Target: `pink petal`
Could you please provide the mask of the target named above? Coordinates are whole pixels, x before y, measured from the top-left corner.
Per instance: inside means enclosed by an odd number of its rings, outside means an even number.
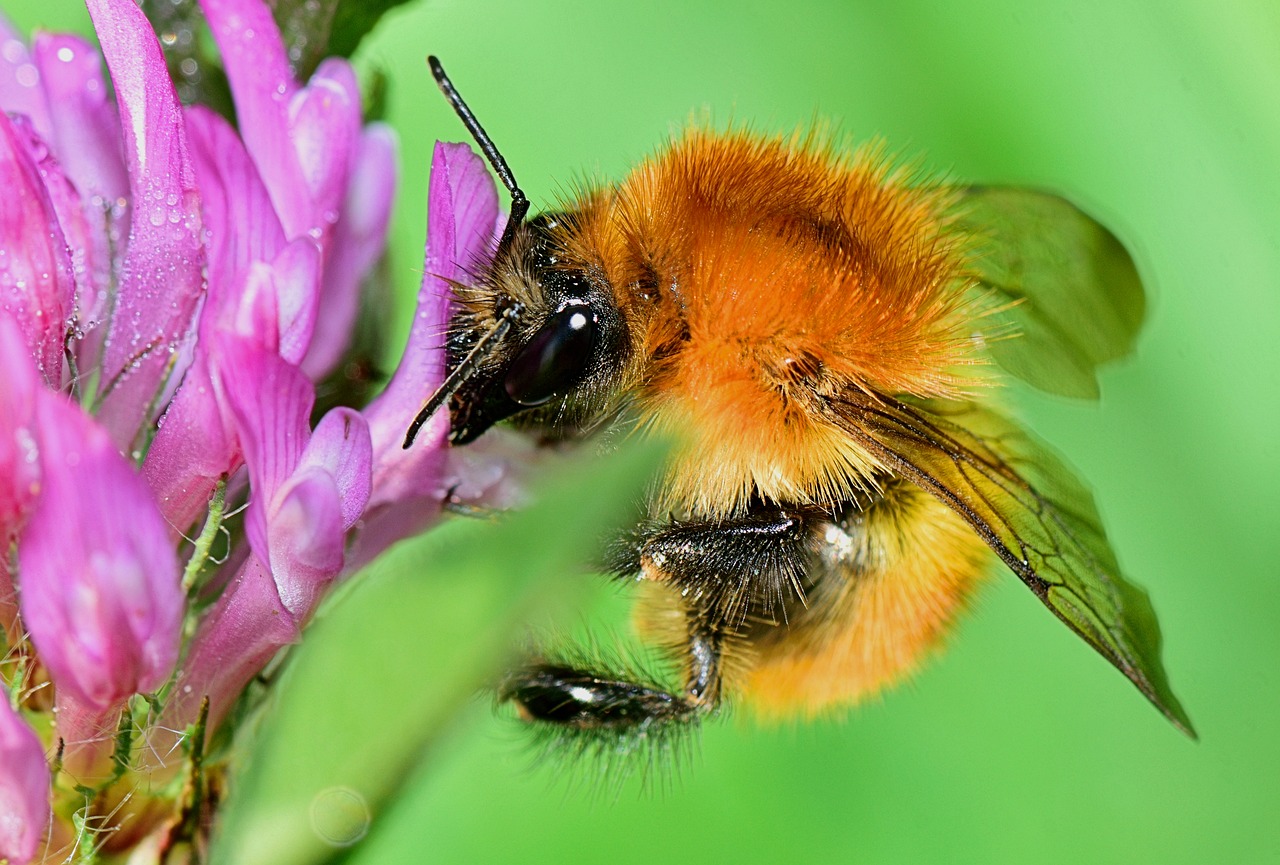
[[[273,567],[268,540],[269,511],[277,493],[297,467],[310,435],[309,418],[314,400],[314,386],[296,366],[288,363],[273,352],[241,336],[223,333],[216,341],[223,365],[220,370],[221,386],[235,418],[238,438],[249,470],[252,494],[246,517],[246,527],[251,547],[257,556]]]
[[[253,262],[246,273],[232,324],[232,331],[275,354],[279,354],[280,337],[278,296],[274,282],[274,271],[263,262]]]
[[[347,190],[347,181],[361,128],[359,85],[350,64],[339,58],[329,58],[322,62],[306,87],[295,94],[288,107],[288,131],[294,146],[294,157],[312,203],[307,214],[282,214],[291,235],[327,231],[338,218],[338,212]]]
[[[323,592],[341,570],[343,564],[344,532],[340,495],[333,477],[320,467],[302,468],[288,480],[273,500],[268,529],[271,552],[270,564],[282,601],[287,609],[301,620],[305,620],[315,608]]]
[[[120,277],[116,310],[111,320],[103,367],[103,381],[111,388],[99,413],[122,449],[130,447],[149,406],[158,398],[171,372],[171,355],[191,332],[194,314],[204,288],[203,271],[205,265],[199,198],[180,108],[158,43],[142,11],[130,0],[88,0],[88,7],[114,83],[123,131],[134,213]]]
[[[370,424],[374,450],[374,488],[370,507],[410,496],[429,494],[438,491],[439,467],[431,452],[442,445],[448,426],[447,412],[440,412],[421,432],[413,449],[402,449],[406,428],[444,376],[444,344],[451,294],[447,279],[466,281],[468,268],[493,253],[498,212],[497,191],[482,159],[465,144],[437,143],[433,157],[428,206],[429,214],[424,278],[418,297],[418,307],[403,358],[387,388],[364,412]]]
[[[62,396],[44,390],[37,398],[36,410],[42,480],[42,491],[18,545],[22,617],[56,686],[70,690],[85,703],[104,709],[135,693],[155,690],[166,680],[176,662],[184,601],[179,583],[180,570],[165,523],[145,482],[112,444],[105,430]]]
[[[344,196],[353,151],[361,122],[358,84],[348,62],[337,59],[325,60],[305,88],[299,88],[288,66],[283,44],[269,8],[259,0],[204,0],[201,4],[222,54],[246,147],[257,165],[289,237],[310,236],[325,248]]]
[[[289,68],[283,42],[269,8],[260,0],[202,0],[201,5],[219,48],[235,101],[238,121],[248,151],[257,165],[279,213],[285,217],[290,236],[298,234],[290,220],[293,216],[307,210],[306,188],[287,129],[286,116],[287,108],[298,87]]]
[[[63,341],[75,287],[72,263],[46,179],[57,189],[64,181],[44,144],[25,121],[0,115],[0,188],[5,191],[0,197],[0,305],[12,313],[37,368],[52,387],[62,385]]]
[[[196,720],[203,696],[210,697],[209,730],[216,729],[249,681],[258,674],[279,649],[296,641],[301,634],[301,623],[281,601],[275,580],[267,566],[252,554],[209,611],[202,618],[160,722],[163,727],[181,730]]]
[[[291,363],[301,364],[313,340],[320,299],[320,251],[310,239],[300,238],[290,243],[272,263],[279,295],[280,354]]]
[[[34,401],[41,384],[19,329],[8,313],[0,309],[0,381],[6,383],[0,389],[0,547],[9,550],[11,542],[24,525],[39,489],[39,468],[34,416]],[[13,645],[20,632],[17,597],[11,572],[10,555],[0,556],[0,631],[6,639],[5,645]]]
[[[40,134],[47,135],[51,130],[46,99],[41,83],[39,70],[32,60],[24,38],[0,15],[0,109],[10,114],[21,114],[27,116]]]
[[[491,498],[509,475],[505,460],[484,461],[467,476],[447,477],[449,452],[442,447],[449,423],[443,410],[422,429],[412,449],[402,448],[406,430],[422,404],[444,378],[444,344],[452,295],[447,280],[466,281],[467,269],[493,256],[499,212],[496,189],[483,161],[465,144],[437,143],[433,156],[428,205],[429,217],[424,278],[418,295],[418,307],[403,358],[385,392],[366,408],[374,450],[373,491],[349,558],[349,568],[361,567],[393,542],[422,530],[439,517],[441,503],[449,488],[466,485],[458,497]],[[471,447],[484,451],[488,446],[482,441]],[[494,477],[477,479],[485,470]]]
[[[32,48],[48,100],[52,144],[68,176],[86,200],[112,201],[124,197],[129,189],[119,120],[101,71],[102,57],[91,43],[75,35],[37,33]]]
[[[0,700],[0,858],[16,865],[25,865],[34,858],[51,816],[50,796],[51,775],[41,742],[34,732],[10,706],[6,697]]]
[[[201,327],[206,329],[225,319],[224,309],[234,304],[234,289],[242,282],[244,270],[254,261],[271,261],[286,242],[283,229],[258,170],[237,133],[222,117],[204,107],[192,106],[185,113],[192,158],[202,199],[209,271],[209,294]]]
[[[41,386],[30,352],[26,349],[20,329],[9,313],[0,309],[0,380],[5,383],[0,389],[0,542],[7,550],[9,537],[20,528],[35,498],[39,485],[38,449],[34,430],[34,399]]]
[[[188,370],[178,391],[162,417],[143,466],[143,475],[153,491],[162,514],[175,533],[186,530],[205,513],[218,480],[233,473],[243,462],[229,409],[224,409],[219,392],[220,380],[210,373],[207,352],[198,351],[196,359]]]
[[[343,531],[355,523],[365,509],[371,489],[371,443],[367,423],[359,413],[352,409],[340,407],[332,410],[325,415],[317,426],[302,456],[300,470],[321,469],[332,478],[340,496]]]
[[[340,217],[334,228],[329,258],[325,271],[320,316],[316,324],[316,332],[303,367],[313,379],[320,379],[332,369],[348,346],[358,312],[361,282],[378,260],[386,247],[387,233],[397,180],[397,145],[393,130],[380,124],[372,124],[365,129],[357,147]]]

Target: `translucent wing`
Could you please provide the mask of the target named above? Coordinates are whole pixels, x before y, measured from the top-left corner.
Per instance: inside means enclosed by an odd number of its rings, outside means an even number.
[[[992,358],[1012,374],[1045,391],[1074,397],[1097,398],[1096,366],[1131,352],[1143,318],[1145,307],[1144,291],[1131,257],[1115,235],[1066,200],[1047,193],[1015,188],[973,187],[961,192],[955,226],[976,240],[975,268],[982,288],[1010,304],[982,320],[992,337],[989,345]],[[1019,335],[1007,339],[1010,329]]]
[[[1160,658],[1161,638],[1156,617],[1145,591],[1126,580],[1120,573],[1089,492],[1046,445],[994,413],[968,405],[909,402],[852,392],[834,406],[847,432],[888,467],[935,496],[961,516],[1056,615],[1129,678],[1147,698],[1187,735],[1195,736],[1191,722],[1170,687]]]

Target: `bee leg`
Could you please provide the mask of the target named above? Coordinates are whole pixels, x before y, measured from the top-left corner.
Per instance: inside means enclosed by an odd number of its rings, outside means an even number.
[[[626,729],[648,724],[686,720],[694,713],[694,704],[653,685],[630,681],[621,676],[559,664],[533,664],[509,675],[499,691],[500,699],[514,703],[523,719],[583,729]]]
[[[567,726],[580,729],[626,729],[657,724],[692,720],[698,714],[715,709],[720,699],[720,660],[722,641],[720,629],[703,615],[697,612],[688,614],[689,630],[686,683],[684,694],[672,693],[655,684],[636,681],[634,677],[562,664],[536,663],[510,674],[499,690],[500,699],[513,702],[523,719]]]
[[[771,620],[786,619],[788,605],[803,603],[820,515],[780,506],[759,504],[739,519],[710,522],[677,522],[655,528],[619,548],[612,564],[617,574],[640,573],[642,578],[667,583],[683,597],[690,610],[700,613],[710,629],[733,630],[749,617]]]
[[[655,724],[691,721],[719,706],[722,688],[722,658],[726,643],[750,614],[758,616],[784,610],[789,601],[801,599],[814,522],[810,515],[778,507],[763,506],[736,520],[651,526],[616,549],[611,564],[618,573],[640,573],[646,578],[669,583],[685,603],[686,636],[676,651],[682,656],[685,680],[684,693],[676,694],[639,676],[552,662],[534,663],[509,675],[499,690],[500,699],[514,703],[524,719],[582,729],[630,729]]]
[[[691,612],[688,617],[690,628],[687,650],[686,700],[692,705],[707,712],[719,706],[721,695],[721,660],[724,642],[724,627],[712,621],[702,612]]]

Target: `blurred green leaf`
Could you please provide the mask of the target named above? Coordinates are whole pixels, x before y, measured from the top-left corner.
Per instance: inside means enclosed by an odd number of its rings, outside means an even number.
[[[329,42],[329,53],[338,56],[349,56],[355,51],[363,37],[371,31],[384,14],[397,6],[405,4],[407,0],[342,0],[336,9],[332,31]]]
[[[565,591],[564,583],[549,578],[568,574],[594,552],[593,546],[610,527],[625,517],[660,458],[661,447],[637,443],[606,459],[577,463],[547,485],[535,506],[496,522],[456,521],[394,549],[322,611],[280,679],[272,706],[242,771],[235,777],[211,860],[215,863],[291,865],[318,862],[362,836],[369,822],[455,715],[502,665],[512,637],[531,610]]]
[[[235,122],[235,109],[230,89],[217,48],[207,27],[198,0],[141,0],[140,5],[155,30],[164,54],[167,68],[181,103],[185,105],[199,104],[213,109],[231,122]]]
[[[386,12],[409,0],[268,0],[285,45],[289,65],[298,81],[306,82],[322,60],[330,56],[349,57]],[[140,5],[159,37],[169,72],[182,103],[206,105],[234,122],[235,112],[229,86],[216,45],[208,31],[198,0],[140,0]],[[381,117],[386,82],[380,72],[370,85],[368,120]]]
[[[1061,197],[1046,193],[1016,188],[971,187],[962,196],[957,225],[979,241],[977,268],[982,285],[1010,305],[985,319],[990,328],[990,355],[1006,370],[1038,388],[1055,394],[1094,399],[1099,395],[1095,371],[1099,365],[1132,352],[1146,309],[1143,288],[1129,253],[1110,231]]]
[[[324,57],[331,56],[349,57],[386,12],[409,0],[270,0],[275,19],[280,26],[289,52],[290,62],[299,78],[305,81]]]

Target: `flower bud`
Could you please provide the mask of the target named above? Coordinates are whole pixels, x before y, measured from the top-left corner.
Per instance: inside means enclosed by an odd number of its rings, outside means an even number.
[[[24,865],[33,859],[50,818],[50,773],[41,742],[32,730],[10,706],[7,699],[0,698],[0,859],[15,865]]]
[[[69,690],[84,703],[103,709],[119,703],[135,693],[155,690],[167,679],[176,661],[183,607],[179,565],[166,526],[146,483],[112,444],[105,430],[63,397],[46,391],[38,396],[36,407],[42,490],[18,545],[22,617],[56,687]]]

